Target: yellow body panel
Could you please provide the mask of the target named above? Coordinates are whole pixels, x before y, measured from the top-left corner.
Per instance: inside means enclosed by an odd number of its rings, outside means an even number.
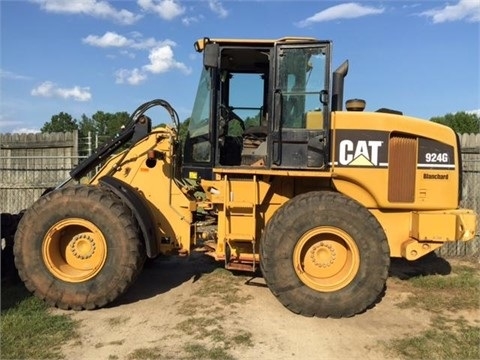
[[[154,214],[156,221],[157,245],[162,252],[167,252],[175,248],[186,253],[190,252],[191,242],[191,232],[190,227],[193,221],[192,211],[196,211],[196,204],[194,200],[187,196],[175,179],[174,174],[174,157],[172,144],[174,137],[172,130],[167,128],[154,131],[144,139],[139,142],[130,150],[126,150],[110,159],[90,182],[95,185],[103,176],[110,175],[132,186],[138,190]],[[161,155],[154,165],[147,166],[146,158],[149,150],[154,150]]]
[[[458,194],[459,180],[457,163],[455,169],[446,170],[440,168],[433,170],[416,169],[414,189],[414,202],[391,202],[388,197],[389,191],[389,169],[373,166],[359,166],[355,165],[343,167],[338,166],[339,155],[334,151],[332,160],[333,182],[337,189],[348,196],[359,201],[366,207],[405,209],[439,209],[439,207],[455,209],[458,205]],[[332,142],[336,139],[335,133],[340,130],[372,129],[394,133],[394,129],[402,129],[401,135],[416,137],[416,134],[425,134],[428,138],[450,144],[456,144],[455,134],[451,128],[422,120],[383,113],[353,112],[334,112],[331,119],[333,131]],[[427,179],[428,175],[439,177],[449,181],[437,181],[433,183],[431,179]],[[454,147],[455,151],[454,158],[458,158],[458,149]],[[333,143],[332,149],[337,148]]]
[[[323,113],[320,111],[310,111],[306,113],[305,117],[306,125],[306,129],[323,129],[324,127],[324,122]]]
[[[476,214],[471,210],[467,210],[423,211],[387,211],[379,209],[369,209],[371,213],[375,216],[382,226],[386,234],[390,249],[391,257],[403,257],[410,260],[414,260],[436,249],[441,246],[446,242],[453,241],[466,241],[471,240],[475,237],[476,221]]]

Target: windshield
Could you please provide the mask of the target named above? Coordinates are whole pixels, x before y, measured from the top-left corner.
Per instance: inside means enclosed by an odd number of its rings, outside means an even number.
[[[200,162],[209,162],[211,154],[211,145],[209,137],[209,121],[211,101],[211,79],[209,70],[204,68],[201,75],[192,113],[188,129],[186,150],[185,157],[187,161]]]

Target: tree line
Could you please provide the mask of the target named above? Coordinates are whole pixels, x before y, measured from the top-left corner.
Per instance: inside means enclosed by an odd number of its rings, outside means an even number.
[[[99,139],[104,140],[112,137],[119,132],[123,125],[126,125],[129,120],[129,114],[125,112],[107,113],[102,111],[98,111],[90,117],[83,114],[79,120],[75,119],[68,113],[62,112],[56,115],[52,116],[50,121],[46,122],[41,129],[41,133],[64,132],[70,132],[74,130],[78,130],[79,138],[85,138],[94,133]],[[433,117],[429,120],[431,121],[449,126],[457,133],[480,133],[480,116],[476,114],[464,112],[458,112],[454,114],[450,113],[443,116]],[[188,127],[189,117],[181,123],[180,130],[180,136],[185,135]],[[254,121],[256,119],[245,119],[246,124],[250,120]]]

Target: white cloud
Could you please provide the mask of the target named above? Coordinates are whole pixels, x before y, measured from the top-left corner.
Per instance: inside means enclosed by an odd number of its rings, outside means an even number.
[[[149,56],[150,64],[143,66],[144,70],[155,74],[164,73],[170,70],[174,69],[178,69],[187,74],[191,74],[191,69],[184,64],[175,60],[174,57],[173,51],[170,45],[166,45],[164,46],[158,47],[151,50]]]
[[[475,109],[477,110],[470,110],[465,112],[468,114],[474,114],[478,116],[479,118],[480,116],[480,109]]]
[[[125,37],[116,33],[112,32],[107,32],[102,36],[100,37],[96,35],[89,35],[85,38],[82,39],[82,42],[92,46],[103,47],[123,47],[127,46],[132,42]]]
[[[117,84],[122,84],[126,83],[132,85],[137,85],[141,83],[146,80],[147,77],[146,74],[137,68],[133,69],[134,70],[122,69],[118,70],[115,74]]]
[[[81,14],[88,15],[99,18],[111,19],[122,24],[129,25],[133,24],[141,18],[141,15],[137,15],[125,9],[118,10],[112,6],[109,2],[102,0],[30,0],[40,5],[42,9],[48,12],[70,14]]]
[[[163,41],[159,41],[153,38],[143,39],[141,34],[137,32],[132,32],[132,38],[128,38],[124,36],[114,32],[106,32],[103,36],[93,35],[89,35],[81,40],[83,42],[92,46],[107,48],[108,47],[126,47],[140,50],[153,48],[158,46],[169,45],[175,46],[177,44],[175,42],[168,39]]]
[[[300,27],[305,27],[311,25],[315,23],[331,21],[342,19],[351,19],[371,15],[375,15],[380,14],[384,12],[384,8],[379,8],[368,6],[363,5],[356,3],[343,3],[345,4],[336,5],[319,12],[308,18],[300,21],[296,25]]]
[[[87,101],[91,99],[91,95],[89,87],[81,87],[75,86],[75,87],[68,89],[60,88],[56,89],[56,93],[61,97],[65,99],[67,99],[71,98],[77,101]]]
[[[18,80],[28,80],[32,79],[30,77],[18,74],[8,71],[1,69],[0,70],[0,78]]]
[[[137,3],[144,11],[152,12],[156,14],[165,20],[171,20],[181,15],[185,12],[185,8],[180,5],[176,0],[138,0]]]
[[[137,49],[148,49],[160,46],[171,45],[169,46],[174,46],[177,44],[173,41],[168,39],[161,41],[159,41],[153,38],[150,38],[146,39],[142,39],[138,41],[133,42],[131,46],[132,48]]]
[[[218,0],[208,0],[208,2],[209,8],[221,18],[225,18],[228,16],[229,12],[223,7],[222,3]]]
[[[432,9],[421,13],[420,15],[428,17],[432,19],[433,23],[437,23],[450,22],[464,20],[468,22],[480,22],[480,1],[476,0],[459,0],[458,4],[452,5],[447,5],[441,9]]]
[[[36,96],[46,97],[50,97],[54,95],[55,84],[54,83],[49,81],[46,81],[40,85],[36,88],[32,89],[31,94],[31,95]]]
[[[193,16],[191,17],[186,17],[182,18],[182,22],[185,26],[189,26],[191,24],[199,22],[199,19],[202,17],[197,17]]]
[[[4,116],[2,113],[0,116],[0,130],[1,128],[17,126],[22,124],[22,121],[18,120],[9,120],[11,119],[4,120]]]
[[[45,81],[36,88],[32,89],[31,94],[32,96],[47,97],[59,97],[65,99],[69,99],[71,98],[76,101],[89,101],[92,97],[89,87],[83,87],[75,86],[72,88],[60,88],[54,83],[50,81]]]
[[[29,128],[25,127],[25,123],[24,121],[16,120],[3,120],[2,115],[0,115],[0,132],[5,133],[39,133],[40,131],[39,129],[33,128]]]
[[[124,56],[129,58],[132,59],[136,58],[136,54],[127,50],[121,50],[120,53],[121,54]],[[110,55],[110,57],[114,58],[115,57]],[[107,57],[109,56],[108,54]]]
[[[148,73],[157,74],[165,73],[169,71],[177,69],[186,74],[190,74],[192,70],[182,63],[175,60],[173,51],[171,45],[167,44],[151,49],[148,57],[150,62],[149,64],[142,66],[142,69],[135,68],[131,70],[127,69],[121,69],[115,72],[116,83],[120,84],[139,85],[147,79]]]
[[[177,44],[173,41],[168,39],[161,41],[151,38],[144,39],[141,33],[135,32],[130,33],[130,38],[113,32],[106,32],[103,36],[89,35],[81,40],[86,44],[103,48],[112,47],[122,48],[120,54],[134,58],[135,54],[126,49],[143,50],[150,50],[148,55],[149,63],[140,68],[128,69],[120,69],[115,72],[115,83],[121,84],[139,85],[147,79],[148,73],[156,74],[163,73],[176,69],[181,71],[186,74],[190,74],[192,70],[184,64],[175,60],[172,48]],[[48,82],[41,87],[35,90],[39,93],[50,93],[49,86],[52,86]]]
[[[39,129],[25,128],[17,128],[13,130],[12,129],[12,133],[24,134],[33,133],[40,133],[40,131]]]

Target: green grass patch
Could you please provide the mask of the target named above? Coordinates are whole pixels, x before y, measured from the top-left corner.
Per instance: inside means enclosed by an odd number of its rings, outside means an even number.
[[[176,325],[175,329],[179,330],[188,335],[193,336],[202,337],[206,337],[210,336],[211,331],[221,327],[218,320],[214,318],[210,317],[189,317]]]
[[[209,347],[202,344],[196,343],[186,343],[185,349],[189,356],[188,355],[187,359],[197,360],[199,359],[220,360],[235,360],[235,358],[227,352],[224,348],[219,346]]]
[[[231,337],[231,341],[237,346],[241,346],[252,347],[253,345],[252,334],[249,332],[240,329],[237,334]]]
[[[434,275],[415,277],[408,280],[407,282],[411,287],[411,296],[403,302],[398,305],[402,308],[419,308],[436,313],[441,313],[445,311],[474,310],[480,308],[480,271],[474,267],[462,265],[463,266],[454,266],[450,275]]]
[[[0,328],[1,338],[1,359],[62,359],[61,347],[63,343],[73,338],[76,333],[76,323],[69,317],[65,315],[52,315],[48,310],[48,306],[42,301],[33,296],[29,296],[25,289],[19,286],[2,288],[2,304]]]
[[[422,359],[439,360],[462,359],[480,359],[480,327],[468,324],[464,319],[456,320],[449,320],[443,317],[435,319],[430,329],[411,336],[389,342],[386,346],[390,353],[394,353],[405,359]]]
[[[168,344],[167,344],[150,348],[143,348],[137,349],[130,353],[126,358],[128,360],[164,360],[185,359],[189,358],[185,354],[183,346],[180,348],[172,350],[172,349],[168,347]]]
[[[398,305],[402,308],[408,308],[421,309],[437,315],[433,319],[428,330],[416,332],[402,338],[396,339],[384,344],[388,352],[401,358],[410,359],[446,360],[455,359],[480,359],[480,327],[477,321],[467,321],[460,311],[477,311],[480,307],[480,272],[476,265],[472,264],[471,266],[465,265],[453,266],[451,274],[447,275],[432,275],[412,278],[407,281],[402,281],[405,290],[412,294],[404,301]],[[452,313],[457,315],[452,317]]]
[[[152,348],[145,348],[137,349],[130,353],[127,357],[128,360],[137,360],[158,359],[165,359],[162,354],[162,350],[161,347],[156,347]]]
[[[208,297],[216,300],[216,304],[220,303],[222,305],[243,304],[250,300],[252,296],[242,296],[239,294],[242,281],[245,277],[232,275],[232,272],[222,268],[216,268],[213,272],[202,277],[199,283],[199,288],[195,291],[193,295],[204,297]]]

